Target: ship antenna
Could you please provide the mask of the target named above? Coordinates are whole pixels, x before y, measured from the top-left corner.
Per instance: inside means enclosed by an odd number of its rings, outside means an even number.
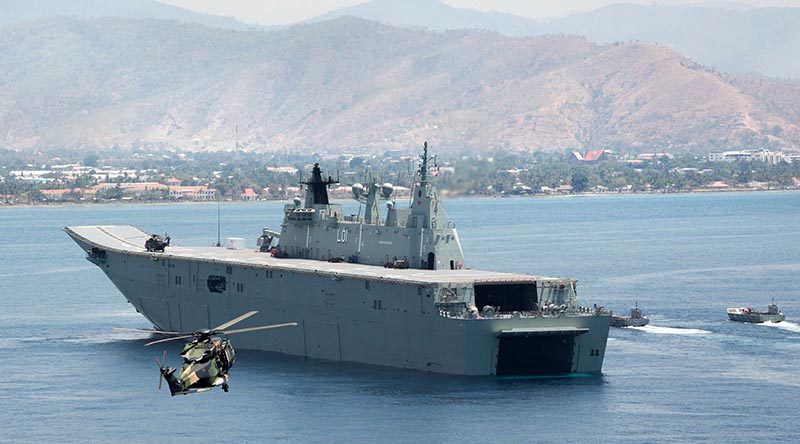
[[[218,196],[217,203],[218,203],[217,207],[218,225],[218,237],[216,245],[217,247],[221,247],[221,206],[220,202],[221,196]]]
[[[409,202],[409,207],[413,207],[414,198],[414,194],[416,186],[414,163],[413,157],[409,166],[410,187]]]
[[[428,144],[425,140],[423,150],[423,154],[421,157],[421,161],[422,161],[420,169],[420,184],[424,185],[427,183],[428,163]]]

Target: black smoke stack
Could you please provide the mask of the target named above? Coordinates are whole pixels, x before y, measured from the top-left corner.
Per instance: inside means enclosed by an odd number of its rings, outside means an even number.
[[[309,187],[308,192],[313,194],[313,204],[319,204],[328,205],[329,203],[327,188],[330,184],[338,183],[338,181],[334,180],[329,176],[327,180],[323,180],[321,170],[318,163],[315,163],[312,170],[312,175],[310,180],[305,182],[301,182]]]

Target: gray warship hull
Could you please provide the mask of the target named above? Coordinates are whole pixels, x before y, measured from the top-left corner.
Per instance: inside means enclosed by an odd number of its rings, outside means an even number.
[[[243,334],[236,338],[237,348],[269,351],[304,357],[462,375],[554,375],[571,373],[600,374],[610,325],[610,313],[598,309],[544,310],[481,314],[452,310],[447,307],[499,296],[510,298],[531,287],[540,307],[545,301],[550,287],[563,289],[568,281],[526,275],[462,269],[450,270],[392,269],[373,265],[325,262],[316,260],[278,258],[261,252],[210,247],[168,247],[164,253],[149,252],[143,247],[149,235],[131,226],[65,227],[66,231],[138,311],[159,330],[192,331],[210,327],[251,310],[259,310],[257,318],[244,322],[261,324],[299,322],[298,328]]]

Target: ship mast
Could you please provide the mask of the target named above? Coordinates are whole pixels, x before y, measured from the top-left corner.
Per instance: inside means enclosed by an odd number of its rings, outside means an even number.
[[[423,149],[423,153],[420,157],[422,162],[420,168],[420,185],[425,189],[427,184],[428,164],[428,144],[425,140]]]
[[[423,153],[420,157],[421,163],[419,170],[419,184],[414,191],[412,198],[412,215],[417,218],[417,226],[424,228],[434,228],[436,225],[436,220],[439,212],[438,197],[429,173],[430,163],[430,158],[428,154],[428,143],[424,142]]]

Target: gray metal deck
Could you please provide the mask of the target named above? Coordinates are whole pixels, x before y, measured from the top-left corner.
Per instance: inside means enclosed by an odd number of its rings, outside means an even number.
[[[489,283],[500,282],[531,283],[538,281],[558,281],[562,279],[520,274],[468,269],[450,270],[391,269],[378,266],[344,263],[333,263],[314,260],[275,258],[266,253],[249,250],[229,250],[223,247],[197,247],[171,246],[163,253],[152,253],[145,250],[144,245],[146,240],[150,235],[133,226],[78,226],[64,228],[71,237],[102,249],[138,255],[148,255],[185,260],[210,262],[329,276],[333,279],[340,278],[386,281],[423,285],[434,284]]]

